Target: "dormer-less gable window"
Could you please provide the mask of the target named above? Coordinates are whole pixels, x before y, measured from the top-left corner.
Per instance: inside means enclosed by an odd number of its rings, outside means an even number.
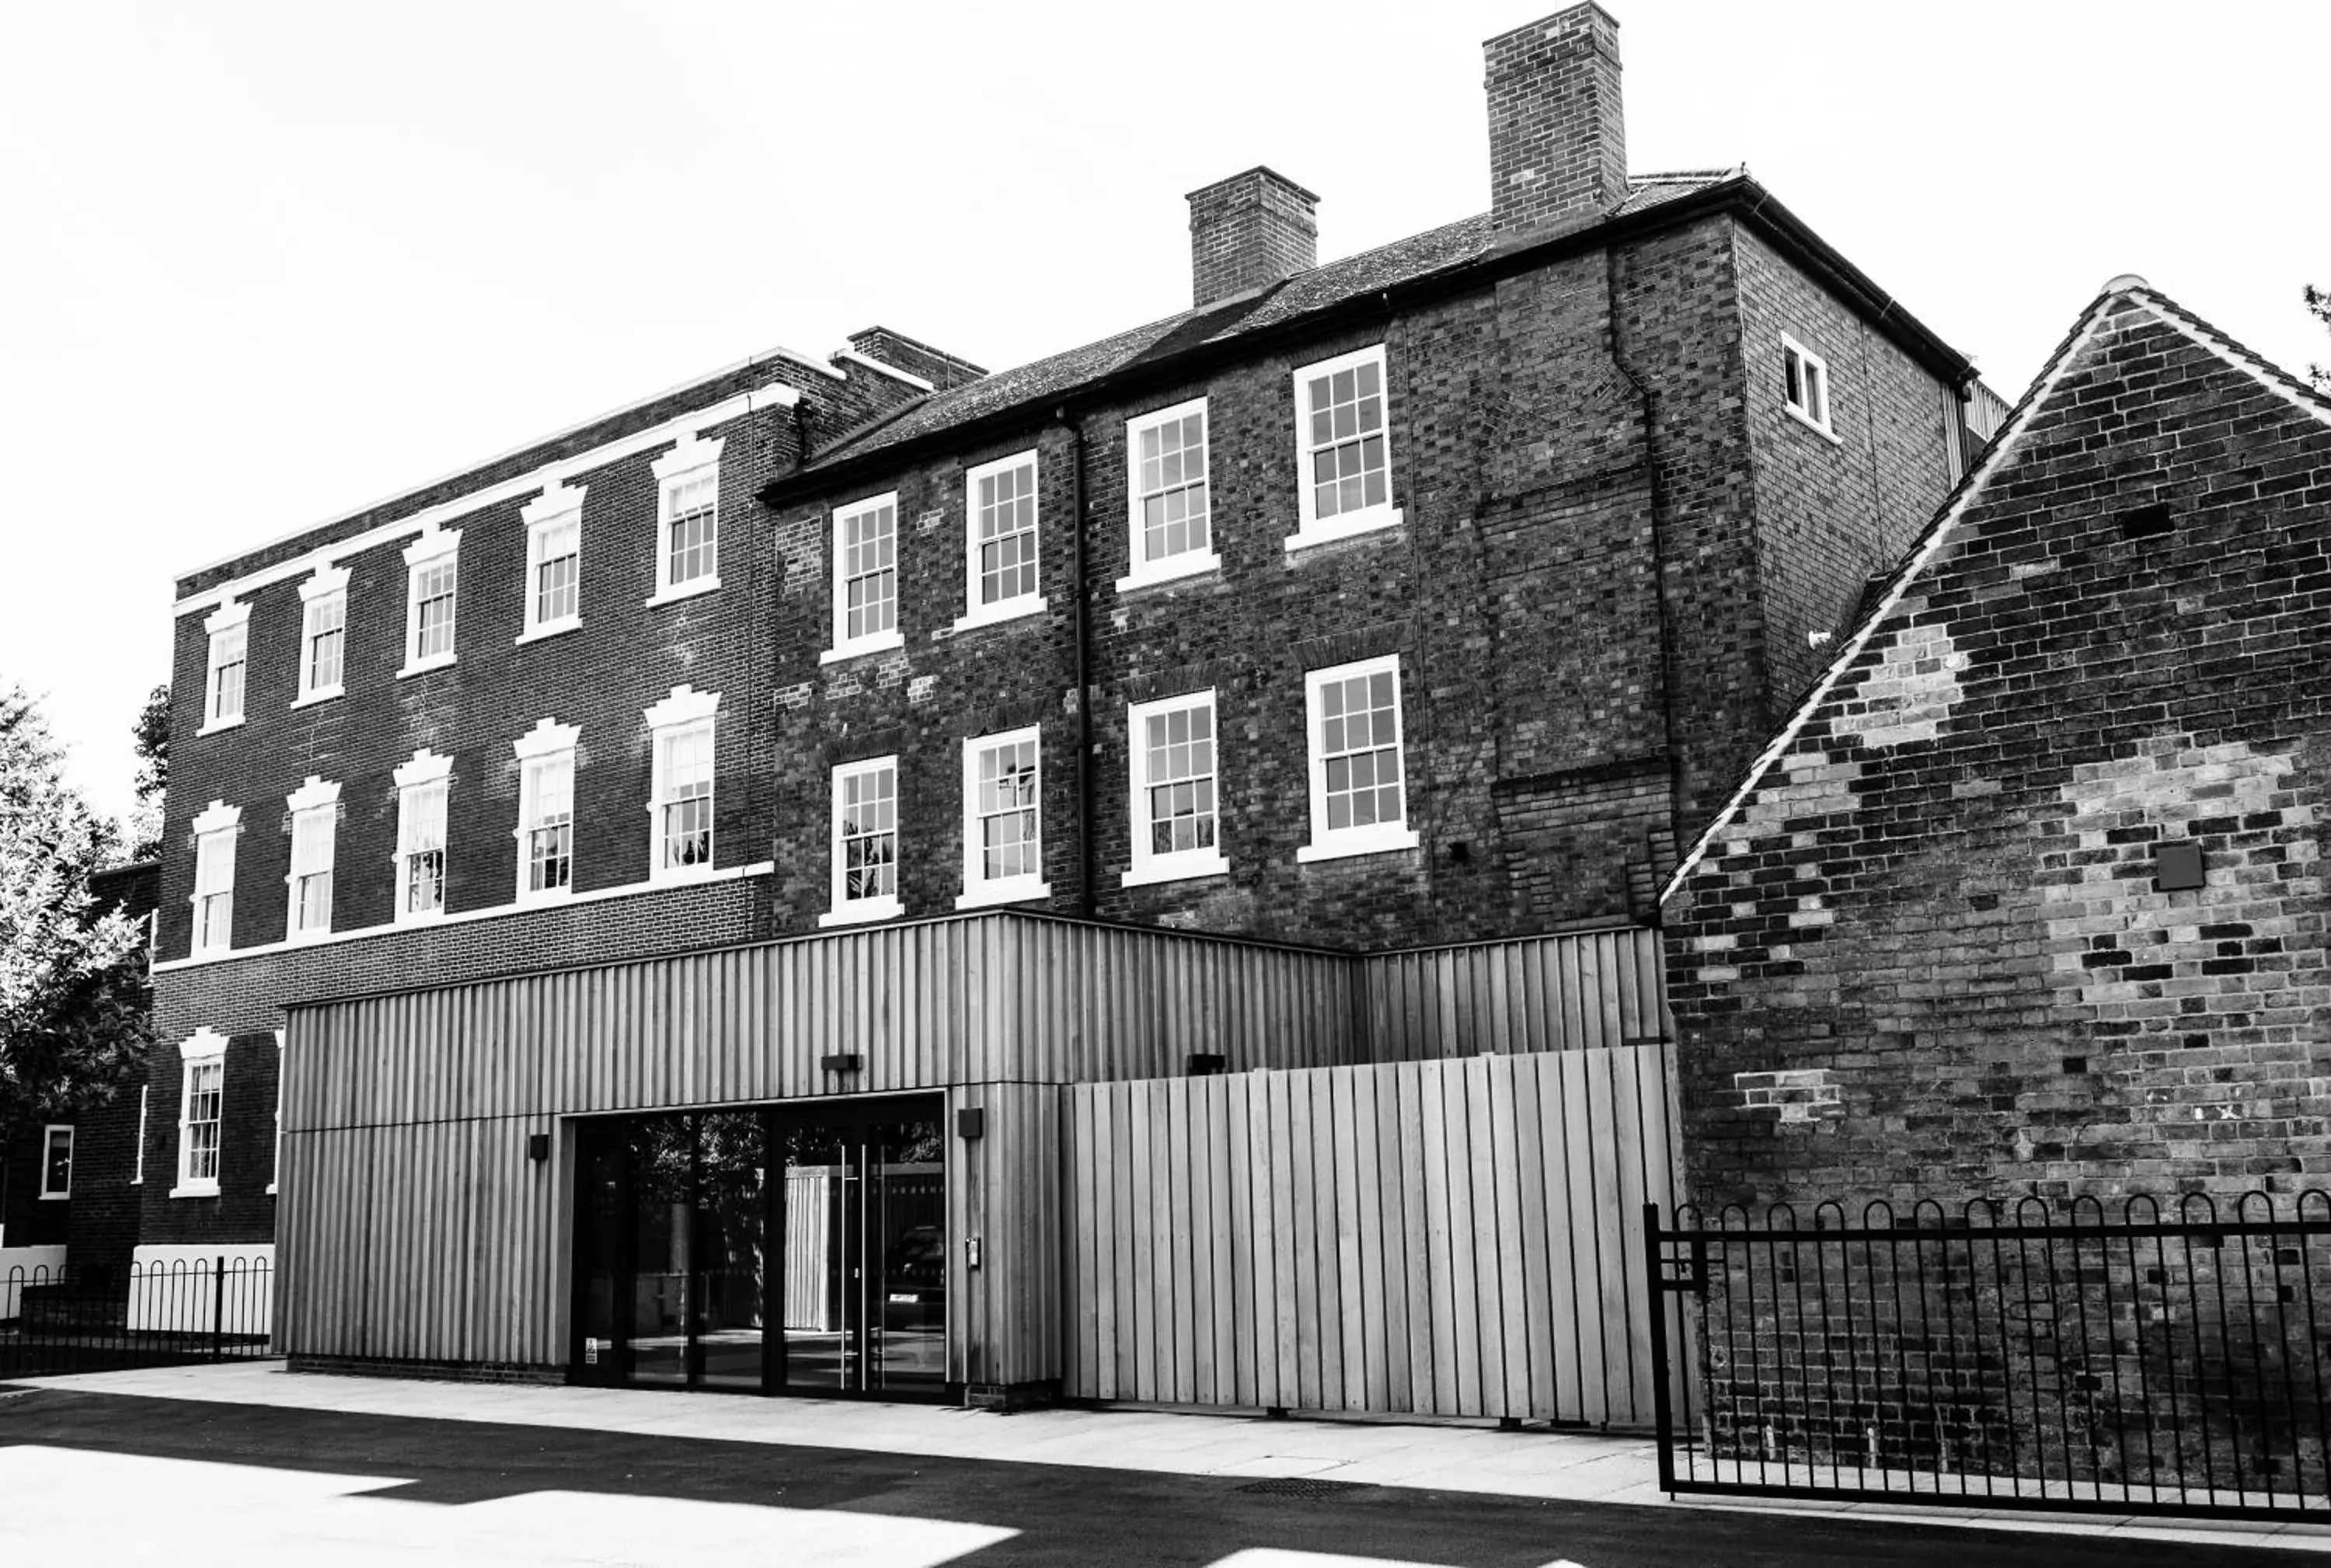
[[[1782,344],[1784,407],[1793,416],[1835,442],[1837,438],[1831,423],[1829,375],[1825,361],[1792,337],[1784,335]]]
[[[191,952],[195,955],[225,951],[232,946],[233,914],[237,837],[239,833],[240,808],[214,800],[191,824],[195,851],[195,864]]]
[[[712,870],[714,848],[715,721],[720,694],[698,692],[682,685],[646,711],[652,746],[651,879],[678,879]]]
[[[581,527],[585,486],[554,483],[520,510],[528,533],[524,630],[516,641],[522,642],[576,629],[581,624],[579,612]]]
[[[1047,607],[1039,584],[1038,454],[1033,450],[970,469],[966,474],[966,611],[955,624],[959,631],[1037,613]]]
[[[1296,369],[1294,373],[1299,529],[1286,541],[1289,551],[1396,525],[1404,516],[1392,502],[1389,411],[1384,347],[1377,345]]]
[[[206,734],[238,726],[243,721],[251,601],[224,603],[204,622],[208,641],[205,689],[204,721],[197,733]]]
[[[659,489],[658,582],[650,603],[659,603],[718,588],[719,459],[724,442],[690,435],[652,465]]]
[[[303,607],[299,691],[294,707],[341,697],[347,621],[347,593],[349,572],[345,566],[325,566],[316,571],[300,586]]]
[[[1193,575],[1220,566],[1211,534],[1207,403],[1200,398],[1127,422],[1129,573],[1118,585],[1121,589]]]
[[[437,917],[444,913],[447,868],[447,822],[452,758],[423,748],[393,771],[393,777],[398,794],[398,844],[395,858],[395,918],[401,922]]]
[[[285,800],[291,830],[290,869],[286,878],[288,892],[287,939],[296,941],[328,935],[331,928],[333,880],[339,784],[312,775]]]
[[[408,596],[404,667],[397,672],[401,679],[455,662],[455,619],[461,531],[455,528],[423,532],[403,552],[408,572]]]

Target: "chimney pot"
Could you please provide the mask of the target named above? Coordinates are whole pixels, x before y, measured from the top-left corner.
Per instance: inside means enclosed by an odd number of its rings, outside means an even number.
[[[1485,42],[1486,88],[1489,122],[1493,230],[1501,235],[1615,205],[1628,195],[1616,21],[1591,0]]]
[[[1259,166],[1188,194],[1193,262],[1193,305],[1200,308],[1271,283],[1317,265],[1317,196],[1267,167]]]

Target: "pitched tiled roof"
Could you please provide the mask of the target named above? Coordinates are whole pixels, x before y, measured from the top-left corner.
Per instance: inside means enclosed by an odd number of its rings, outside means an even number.
[[[813,472],[1010,408],[1066,393],[1103,375],[1173,357],[1189,349],[1263,331],[1324,309],[1479,260],[1490,252],[1496,234],[1486,213],[1295,275],[1257,295],[1190,310],[927,398],[880,422],[849,433],[817,454],[804,471]],[[1604,221],[1636,214],[1720,184],[1741,172],[1728,169],[1642,176],[1631,182],[1631,194]]]

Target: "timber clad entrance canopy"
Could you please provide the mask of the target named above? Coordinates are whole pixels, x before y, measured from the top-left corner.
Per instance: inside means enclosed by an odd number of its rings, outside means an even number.
[[[1053,1392],[1071,1380],[1070,1345],[1091,1345],[1093,1291],[1062,1272],[1066,1257],[1092,1277],[1100,1225],[1063,1191],[1067,1085],[1277,1069],[1297,1085],[1319,1069],[1498,1052],[1575,1051],[1627,1059],[1567,1112],[1554,1091],[1525,1110],[1533,1149],[1564,1165],[1557,1216],[1668,1187],[1663,1031],[1654,934],[1632,927],[1375,957],[996,912],[446,988],[306,1003],[289,1012],[281,1188],[279,1349],[309,1364],[385,1362],[755,1389],[829,1382],[835,1392],[910,1385]],[[1456,1110],[1443,1113],[1470,1160],[1515,1164],[1510,1104],[1468,1145],[1464,1087],[1453,1078]],[[1489,1248],[1523,1221],[1470,1187],[1459,1199]],[[871,1261],[902,1281],[852,1296],[828,1277]],[[1397,1098],[1387,1088],[1388,1160],[1403,1159]],[[1595,1294],[1563,1310],[1598,1337]],[[1108,1246],[1133,1245],[1130,1212],[1108,1216]],[[1109,1176],[1080,1141],[1083,1190]],[[1516,1373],[1525,1408],[1551,1414],[1555,1394],[1532,1395]],[[1549,1190],[1528,1197],[1544,1244]],[[1430,1310],[1419,1316],[1417,1353],[1430,1361]],[[1525,1334],[1518,1276],[1511,1333]]]

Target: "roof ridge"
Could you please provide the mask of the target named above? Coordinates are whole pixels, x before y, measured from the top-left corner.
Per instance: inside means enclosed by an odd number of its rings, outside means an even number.
[[[2124,285],[2167,323],[2252,375],[2263,385],[2298,404],[2302,409],[2331,423],[2331,399],[2143,280],[2132,274],[2114,280]]]

